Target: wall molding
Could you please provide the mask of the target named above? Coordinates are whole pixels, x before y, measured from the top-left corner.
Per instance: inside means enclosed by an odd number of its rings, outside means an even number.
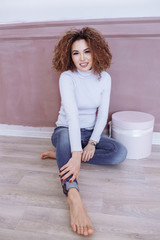
[[[51,136],[54,130],[54,127],[36,127],[24,126],[14,125],[0,124],[0,136],[6,136],[23,137],[40,138],[51,138]],[[160,145],[160,132],[153,132],[152,143],[154,145]]]
[[[154,18],[134,18],[100,19],[74,20],[62,21],[44,22],[24,23],[20,23],[8,24],[0,25],[0,41],[5,41],[22,40],[27,39],[25,40],[40,39],[56,39],[60,37],[66,30],[76,27],[80,28],[86,26],[95,27],[101,31],[103,28],[103,35],[108,38],[132,38],[144,38],[148,37],[155,38],[160,38],[160,17],[156,17]],[[156,33],[155,30],[155,25],[156,27]]]

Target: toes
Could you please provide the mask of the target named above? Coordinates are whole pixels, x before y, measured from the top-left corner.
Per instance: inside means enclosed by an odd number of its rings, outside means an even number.
[[[83,234],[84,236],[88,236],[88,231],[87,227],[84,227],[83,230]]]
[[[79,226],[75,227],[76,231],[74,232],[76,232],[80,235],[84,235],[84,231],[83,226]]]
[[[46,155],[42,154],[40,155],[41,159],[44,159],[46,157],[44,156]]]
[[[88,233],[89,235],[93,234],[94,231],[92,227],[88,227]]]
[[[79,226],[77,226],[77,233],[80,234],[81,234],[81,227]]]
[[[87,236],[93,234],[93,232],[94,232],[92,228],[85,227],[81,226],[78,226],[77,228],[77,232],[80,236],[81,235]]]
[[[50,150],[48,150],[44,152],[40,155],[41,159],[45,159],[50,157],[50,153],[53,151]]]
[[[47,155],[43,155],[42,158],[43,159],[49,158],[48,157]]]
[[[48,151],[44,151],[46,152],[41,153],[40,157],[43,159],[47,158],[48,156]]]
[[[81,235],[84,235],[84,227],[82,226],[80,227],[81,231]]]
[[[71,225],[74,232],[76,232],[77,231],[76,226],[77,225],[73,224]]]
[[[93,234],[94,232],[93,228],[91,226],[89,227],[85,226],[87,227],[80,226],[76,226],[76,224],[71,224],[73,231],[76,232],[80,235],[88,236],[89,235]]]

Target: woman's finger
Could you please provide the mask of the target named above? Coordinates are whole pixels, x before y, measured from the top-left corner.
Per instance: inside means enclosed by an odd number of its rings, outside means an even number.
[[[78,180],[79,178],[80,171],[77,175],[76,179]]]
[[[87,160],[90,158],[90,153],[91,155],[90,151],[88,151],[86,156]]]
[[[68,167],[63,170],[61,171],[60,169],[60,173],[59,176],[63,176],[65,174],[70,171],[70,168]]]
[[[76,175],[74,173],[73,175],[69,181],[70,183],[74,181],[76,179]],[[78,181],[78,176],[77,179]]]
[[[87,159],[87,160],[91,159],[91,158],[93,154],[92,152],[88,152]]]
[[[89,161],[94,155],[93,151],[92,153],[91,151],[88,155],[88,157],[87,161]]]
[[[82,161],[84,161],[86,157],[86,151],[83,151],[82,157]]]
[[[60,168],[60,172],[61,172],[68,167],[68,163],[66,164]]]
[[[84,154],[82,158],[82,161],[87,162],[85,161],[89,161],[92,156],[92,153],[89,151],[84,151],[84,153],[82,154]]]
[[[86,161],[89,161],[91,157],[90,158],[90,154],[88,154],[87,157]]]
[[[94,155],[93,151],[90,155],[90,157],[91,159]]]
[[[69,172],[62,176],[61,181],[65,180],[66,179],[72,175],[73,174],[70,170]]]

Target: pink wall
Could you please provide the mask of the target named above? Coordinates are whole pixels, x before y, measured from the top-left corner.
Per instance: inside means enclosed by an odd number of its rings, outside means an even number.
[[[51,62],[55,43],[62,33],[74,26],[80,28],[87,25],[96,28],[101,31],[109,43],[113,56],[112,66],[109,71],[112,77],[112,87],[110,111],[110,115],[114,112],[124,110],[134,110],[147,112],[153,114],[156,118],[154,131],[160,131],[160,36],[160,18],[143,18],[137,19],[116,19],[67,21],[57,22],[35,23],[4,25],[0,25],[0,124],[8,124],[32,126],[53,126],[56,120],[60,104],[60,100],[58,90],[58,75],[52,70]]]

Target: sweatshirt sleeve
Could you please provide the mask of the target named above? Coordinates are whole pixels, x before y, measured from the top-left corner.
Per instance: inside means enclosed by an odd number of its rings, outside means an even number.
[[[74,88],[74,83],[72,77],[64,73],[62,73],[60,77],[59,83],[61,99],[61,103],[64,109],[69,130],[69,136],[71,147],[71,152],[76,151],[82,151],[81,141],[81,137],[79,121],[78,108],[77,109],[76,98]]]
[[[111,79],[110,75],[106,73],[108,75],[102,76],[106,79],[103,79],[103,84],[104,87],[102,92],[100,106],[98,107],[98,111],[95,125],[94,129],[90,138],[98,143],[100,139],[102,133],[106,125],[108,117],[109,105],[110,101],[111,83]]]

